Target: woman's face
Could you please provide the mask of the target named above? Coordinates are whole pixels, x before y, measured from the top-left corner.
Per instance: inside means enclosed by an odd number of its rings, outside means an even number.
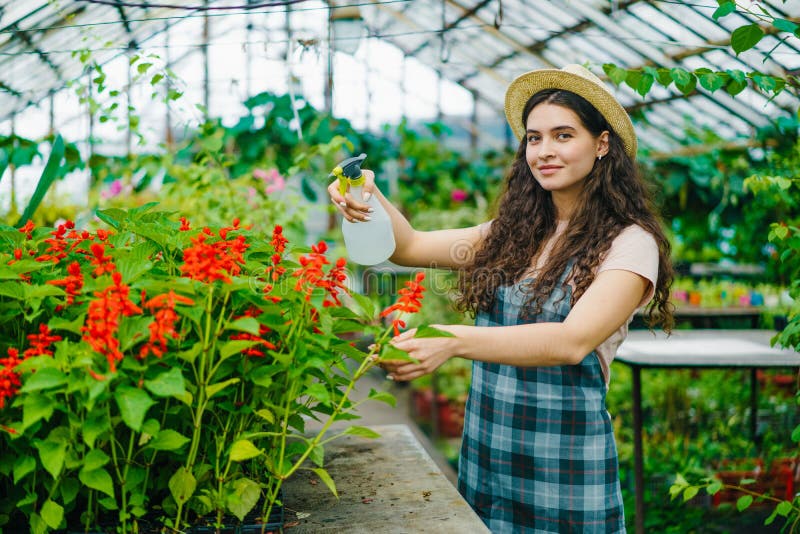
[[[603,132],[599,137],[595,137],[585,127],[575,112],[565,107],[547,103],[542,103],[535,106],[528,115],[526,126],[526,160],[535,178],[544,189],[553,193],[555,199],[575,199],[582,188],[583,181],[592,169],[598,156],[604,156],[608,150],[608,131]]]

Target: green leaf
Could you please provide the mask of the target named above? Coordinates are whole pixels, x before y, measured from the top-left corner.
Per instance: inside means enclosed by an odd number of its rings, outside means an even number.
[[[387,392],[380,392],[374,389],[371,389],[367,397],[372,400],[383,402],[393,407],[396,407],[396,398],[391,394]]]
[[[66,442],[56,442],[47,440],[36,443],[35,445],[39,452],[40,461],[45,469],[54,479],[58,478],[64,465],[66,453]]]
[[[64,510],[62,506],[48,499],[43,504],[40,511],[41,517],[50,528],[55,529],[60,525],[64,515]]]
[[[220,349],[220,354],[221,358],[226,359],[236,354],[240,353],[244,350],[253,346],[259,343],[259,341],[243,340],[232,340],[224,343]]]
[[[721,88],[725,83],[724,77],[716,73],[712,72],[707,72],[709,73],[704,73],[698,76],[699,81],[701,86],[712,93],[717,90]]]
[[[150,407],[155,403],[151,398],[144,390],[128,386],[120,386],[114,394],[114,397],[118,406],[123,420],[128,427],[137,432],[139,432],[147,412]]]
[[[677,88],[685,95],[687,95],[693,91],[696,87],[697,79],[694,74],[684,69],[675,67],[671,69],[670,72],[671,76],[674,81]]]
[[[330,403],[331,399],[330,393],[323,383],[315,382],[307,387],[302,393],[324,404],[326,403]]]
[[[27,377],[23,386],[19,391],[27,393],[49,389],[64,385],[67,381],[67,377],[63,372],[56,368],[52,367],[47,367],[41,369]]]
[[[753,23],[738,28],[731,33],[731,46],[737,56],[742,52],[753,48],[765,35],[764,31],[757,23]]]
[[[230,457],[232,461],[239,462],[260,456],[263,452],[259,449],[250,441],[246,439],[235,441],[231,448]]]
[[[90,471],[103,467],[110,461],[110,457],[106,453],[99,449],[93,449],[84,457],[83,464],[83,469]]]
[[[238,383],[241,380],[238,378],[233,378],[223,382],[210,385],[207,387],[206,392],[207,397],[210,398],[217,393],[221,391],[231,385]]]
[[[79,479],[85,486],[99,491],[114,499],[114,487],[111,475],[103,468],[98,469],[92,470],[81,469],[79,473]]]
[[[718,480],[713,480],[706,488],[707,492],[709,495],[713,495],[719,492],[722,488],[722,482]]]
[[[44,521],[39,514],[34,512],[29,516],[30,522],[30,534],[47,534],[48,529],[47,525]]]
[[[180,467],[170,479],[168,483],[171,494],[176,502],[177,503],[182,504],[188,501],[194,493],[197,483],[195,478],[192,473],[188,471],[185,467]]]
[[[143,74],[154,64],[150,63],[139,63],[141,64],[137,65],[137,70],[139,74]]]
[[[797,425],[792,432],[791,437],[792,441],[795,442],[800,442],[800,425]]]
[[[146,446],[155,450],[174,451],[179,449],[189,442],[190,440],[176,431],[169,429],[162,429]]]
[[[25,396],[23,404],[23,429],[26,429],[41,419],[49,420],[55,408],[56,402],[48,396],[34,393]]]
[[[683,498],[684,502],[686,502],[696,496],[699,491],[700,488],[697,486],[690,486],[684,491]]]
[[[53,143],[50,155],[32,196],[22,215],[14,227],[20,228],[31,218],[54,181],[58,178],[61,168],[61,162],[64,156],[65,148],[63,138],[58,134]]]
[[[110,425],[108,419],[104,413],[92,412],[81,427],[84,442],[90,447],[94,447],[94,444],[97,438],[110,428]]]
[[[752,504],[753,500],[753,496],[749,495],[744,495],[738,499],[736,505],[737,509],[741,512],[745,510]]]
[[[777,29],[781,31],[792,33],[800,29],[800,25],[786,19],[776,18],[772,21],[772,25]]]
[[[735,2],[731,1],[727,1],[721,3],[719,7],[716,9],[712,15],[713,19],[716,20],[729,14],[735,12],[736,8]]]
[[[177,353],[177,357],[189,363],[193,363],[202,350],[202,342],[198,341],[189,349]]]
[[[335,496],[338,498],[338,495],[335,484],[333,480],[325,469],[321,468],[313,468],[312,470],[325,484],[333,494]]]
[[[452,333],[442,330],[426,325],[422,326],[418,327],[415,333],[414,338],[423,338],[446,337],[456,337]]]
[[[153,394],[160,397],[180,397],[186,393],[184,378],[181,370],[177,367],[172,367],[167,371],[160,374],[151,380],[145,380],[144,384],[145,388]]]
[[[783,517],[787,517],[791,513],[792,509],[792,502],[784,500],[779,503],[776,507],[777,514]]]
[[[390,344],[387,344],[383,346],[382,345],[380,358],[381,360],[398,361],[406,361],[416,363],[420,363],[414,358],[410,357],[407,352],[399,349]]]
[[[256,319],[252,317],[243,317],[228,323],[225,328],[234,330],[243,331],[258,336],[260,335],[260,325]]]
[[[233,494],[228,496],[226,502],[228,510],[241,521],[254,507],[258,501],[261,495],[261,488],[257,483],[249,479],[241,478],[233,482]]]
[[[313,463],[319,467],[322,467],[324,464],[324,449],[323,445],[319,444],[313,448],[309,454],[309,458]]]
[[[53,317],[48,321],[48,325],[51,330],[62,330],[71,332],[78,335],[82,335],[81,329],[85,320],[85,314],[81,314],[72,321],[59,317]]]
[[[657,68],[656,71],[656,75],[655,77],[657,82],[664,87],[668,87],[673,81],[670,70],[666,68]]]
[[[625,81],[628,75],[628,72],[625,68],[619,67],[613,64],[608,63],[603,65],[603,69],[606,74],[613,83],[618,86]]]
[[[341,435],[351,435],[358,436],[371,439],[379,438],[380,434],[369,428],[361,426],[349,426]]]
[[[269,423],[274,423],[275,419],[274,415],[270,410],[262,408],[256,411],[255,414],[265,420]]]
[[[362,311],[364,316],[371,318],[375,316],[375,307],[374,303],[371,298],[354,292],[351,296],[352,296]]]
[[[36,467],[36,460],[31,456],[21,456],[16,459],[13,468],[13,476],[14,484],[16,484],[27,475],[34,471]]]

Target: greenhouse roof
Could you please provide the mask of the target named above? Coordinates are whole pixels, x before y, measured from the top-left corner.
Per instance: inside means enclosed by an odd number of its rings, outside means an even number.
[[[444,78],[467,89],[481,105],[501,114],[505,86],[516,76],[529,70],[575,63],[588,64],[596,74],[603,75],[602,64],[611,63],[627,69],[650,67],[754,71],[782,77],[800,72],[800,46],[797,39],[780,41],[772,26],[763,25],[767,35],[753,48],[735,56],[730,47],[731,31],[752,21],[737,12],[715,20],[716,1],[575,0],[531,1],[517,0],[376,0],[336,2],[332,13],[357,5],[370,37],[399,47],[406,59],[415,58]],[[100,64],[141,48],[171,29],[185,27],[210,47],[225,30],[218,27],[213,35],[191,20],[218,18],[221,25],[247,27],[285,11],[317,13],[327,22],[328,6],[318,1],[270,2],[259,0],[0,0],[0,120],[5,120],[33,105],[38,105],[84,73],[84,65],[75,58],[75,50],[89,49]],[[754,127],[765,126],[779,117],[794,115],[800,103],[795,86],[773,97],[749,86],[733,99],[722,89],[712,93],[698,85],[688,97],[673,86],[655,86],[644,98],[624,84],[615,90],[619,99],[636,118],[641,144],[656,151],[671,152],[685,144],[686,125],[709,128],[728,140],[751,137]],[[310,30],[294,30],[264,23],[274,35],[282,31],[284,41],[325,43],[330,38],[323,25]],[[763,0],[759,2],[774,16],[800,23],[800,1]],[[197,47],[172,53],[174,60],[203,50]]]

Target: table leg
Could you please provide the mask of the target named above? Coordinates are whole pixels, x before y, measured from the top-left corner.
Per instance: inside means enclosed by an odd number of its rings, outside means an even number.
[[[644,501],[643,458],[643,440],[642,435],[643,429],[641,399],[641,368],[636,365],[632,366],[633,386],[633,409],[634,453],[635,501],[635,530],[636,534],[644,534],[644,518],[645,510]]]
[[[751,438],[754,444],[756,443],[757,433],[757,412],[758,408],[757,403],[758,388],[757,377],[757,370],[752,367],[750,379],[751,380],[750,417],[750,422]]]

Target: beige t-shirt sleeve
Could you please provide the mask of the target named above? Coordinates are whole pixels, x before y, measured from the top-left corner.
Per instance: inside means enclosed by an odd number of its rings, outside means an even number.
[[[654,237],[638,225],[631,225],[623,230],[614,240],[606,256],[597,269],[597,274],[607,270],[625,270],[638,274],[650,282],[648,289],[638,307],[644,306],[653,298],[658,275],[659,253],[657,244]]]
[[[639,226],[632,225],[622,231],[615,239],[608,253],[597,270],[598,275],[601,271],[617,269],[626,270],[640,275],[650,282],[648,289],[638,307],[646,305],[653,298],[658,275],[659,251],[654,237]],[[629,324],[634,315],[596,349],[606,383],[610,382],[610,366],[619,346],[627,336]]]

